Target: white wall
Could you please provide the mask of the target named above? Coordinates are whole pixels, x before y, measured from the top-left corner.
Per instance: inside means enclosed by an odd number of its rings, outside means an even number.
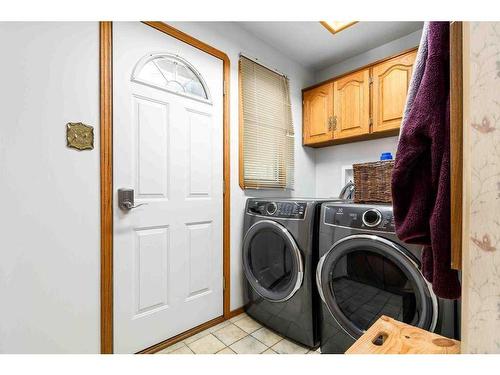
[[[2,49],[0,97],[2,120],[0,124],[0,194],[2,198],[0,213],[0,353],[99,353],[99,240],[100,236],[99,215],[99,96],[98,23],[0,23],[0,45]],[[81,122],[95,126],[95,150],[77,152],[66,147],[65,130],[66,122]]]
[[[343,185],[342,176],[342,167],[346,166],[350,166],[354,163],[370,162],[379,160],[381,152],[391,152],[394,157],[397,146],[397,141],[398,137],[389,137],[380,139],[346,144],[333,146],[322,149],[318,149],[316,157],[316,195],[320,197],[337,197]]]
[[[313,74],[271,47],[261,40],[255,37],[233,23],[227,22],[166,22],[173,26],[223,51],[229,56],[231,63],[230,91],[231,159],[231,310],[242,306],[243,302],[242,286],[243,276],[241,265],[241,243],[243,232],[243,218],[245,201],[248,197],[261,196],[267,197],[276,196],[313,196],[315,192],[314,186],[315,182],[315,150],[301,147],[302,125],[302,104],[301,89],[313,83]],[[296,138],[295,143],[295,191],[291,193],[280,192],[269,190],[255,191],[242,191],[238,183],[238,55],[242,52],[259,59],[265,64],[275,68],[287,75],[290,80],[292,112]]]
[[[380,139],[346,144],[317,149],[316,154],[316,179],[315,188],[317,196],[324,197],[337,196],[343,185],[342,176],[342,167],[351,165],[355,163],[374,161],[379,160],[381,152],[392,152],[394,157],[397,146],[397,141],[398,137],[389,137]],[[408,35],[338,63],[315,73],[315,81],[320,82],[364,66],[376,61],[419,45],[422,30],[418,30]]]

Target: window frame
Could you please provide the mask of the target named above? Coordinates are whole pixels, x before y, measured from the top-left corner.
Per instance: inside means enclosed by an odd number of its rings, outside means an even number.
[[[136,64],[131,74],[130,80],[132,82],[158,89],[170,93],[212,105],[212,99],[210,91],[201,73],[188,61],[182,57],[176,54],[165,52],[153,52],[155,53],[150,53],[142,57]],[[150,62],[160,58],[166,58],[180,63],[188,68],[194,74],[201,84],[205,93],[206,93],[207,98],[205,98],[185,92],[181,92],[169,89],[139,78],[139,76],[143,68]]]
[[[287,79],[289,78],[281,73],[269,68],[253,59],[240,53],[238,61],[238,92],[239,130],[238,141],[239,145],[238,149],[239,159],[239,185],[242,190],[252,189],[263,190],[286,190],[293,191],[295,182],[293,178],[291,186],[287,187],[285,182],[284,184],[280,184],[280,180],[286,181],[286,172],[287,166],[285,162],[285,158],[281,158],[277,163],[280,164],[276,178],[271,180],[260,179],[256,180],[245,179],[244,137],[244,127],[245,127],[243,115],[243,95],[242,72],[241,62],[242,58],[249,60],[274,73],[283,76]],[[293,149],[293,159],[295,159],[295,129],[293,126],[293,117],[291,100],[290,85],[288,84],[289,97],[290,103],[290,108],[292,123],[294,148]],[[262,181],[271,181],[276,183],[276,186],[262,186]]]

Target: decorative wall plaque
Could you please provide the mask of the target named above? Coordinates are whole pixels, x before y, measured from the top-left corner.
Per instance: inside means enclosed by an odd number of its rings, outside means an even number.
[[[66,127],[67,133],[67,146],[73,148],[80,150],[85,150],[90,149],[91,151],[94,147],[94,134],[93,127],[80,122],[78,123],[68,123]]]

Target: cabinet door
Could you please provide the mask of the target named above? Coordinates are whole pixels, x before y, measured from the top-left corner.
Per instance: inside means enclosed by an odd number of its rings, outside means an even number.
[[[332,139],[332,121],[331,123],[333,100],[332,83],[329,83],[304,92],[303,97],[303,145],[312,145],[328,141]]]
[[[373,68],[373,132],[381,132],[400,128],[404,108],[413,68],[413,64],[416,56],[416,51],[411,52],[376,65]]]
[[[353,73],[334,81],[334,139],[348,138],[368,134],[370,130],[369,117],[369,69],[365,69],[360,71]]]

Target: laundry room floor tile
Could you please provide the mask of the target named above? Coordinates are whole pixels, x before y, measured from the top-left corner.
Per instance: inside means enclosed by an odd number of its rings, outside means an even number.
[[[229,347],[239,354],[259,354],[263,352],[269,348],[252,336],[246,336],[246,337],[236,342]]]
[[[300,346],[290,341],[255,321],[246,314],[242,313],[228,320],[207,329],[170,346],[158,352],[158,354],[320,354],[320,349],[316,350]]]
[[[188,345],[193,342],[210,334],[210,333],[209,329],[208,329],[189,337],[182,341],[184,342],[184,343]]]
[[[300,346],[292,342],[285,339],[284,339],[279,342],[270,348],[281,354],[304,354],[308,352],[309,350],[308,348]]]
[[[261,325],[249,317],[248,316],[244,318],[236,321],[235,320],[234,324],[246,332],[250,334],[255,331],[262,327]]]
[[[212,327],[207,330],[212,333],[217,331],[231,324],[232,323],[228,320],[227,320]]]
[[[230,319],[228,320],[233,323],[248,316],[246,313],[242,313],[240,314],[235,316]]]
[[[192,350],[187,346],[184,346],[180,348],[169,353],[167,354],[194,354]]]
[[[278,335],[272,331],[264,327],[262,327],[256,331],[251,334],[251,335],[264,344],[269,347],[270,347],[282,340],[282,337]]]
[[[230,324],[212,333],[216,337],[226,345],[230,345],[248,335],[247,333],[237,326],[231,323]]]
[[[215,354],[236,354],[231,348],[227,347],[218,352]]]
[[[219,340],[211,334],[208,335],[197,340],[193,342],[188,345],[191,350],[196,354],[213,354],[227,347]]]
[[[272,349],[268,349],[261,354],[279,354],[277,353],[273,350]]]
[[[322,354],[316,350],[310,350],[305,354]]]

